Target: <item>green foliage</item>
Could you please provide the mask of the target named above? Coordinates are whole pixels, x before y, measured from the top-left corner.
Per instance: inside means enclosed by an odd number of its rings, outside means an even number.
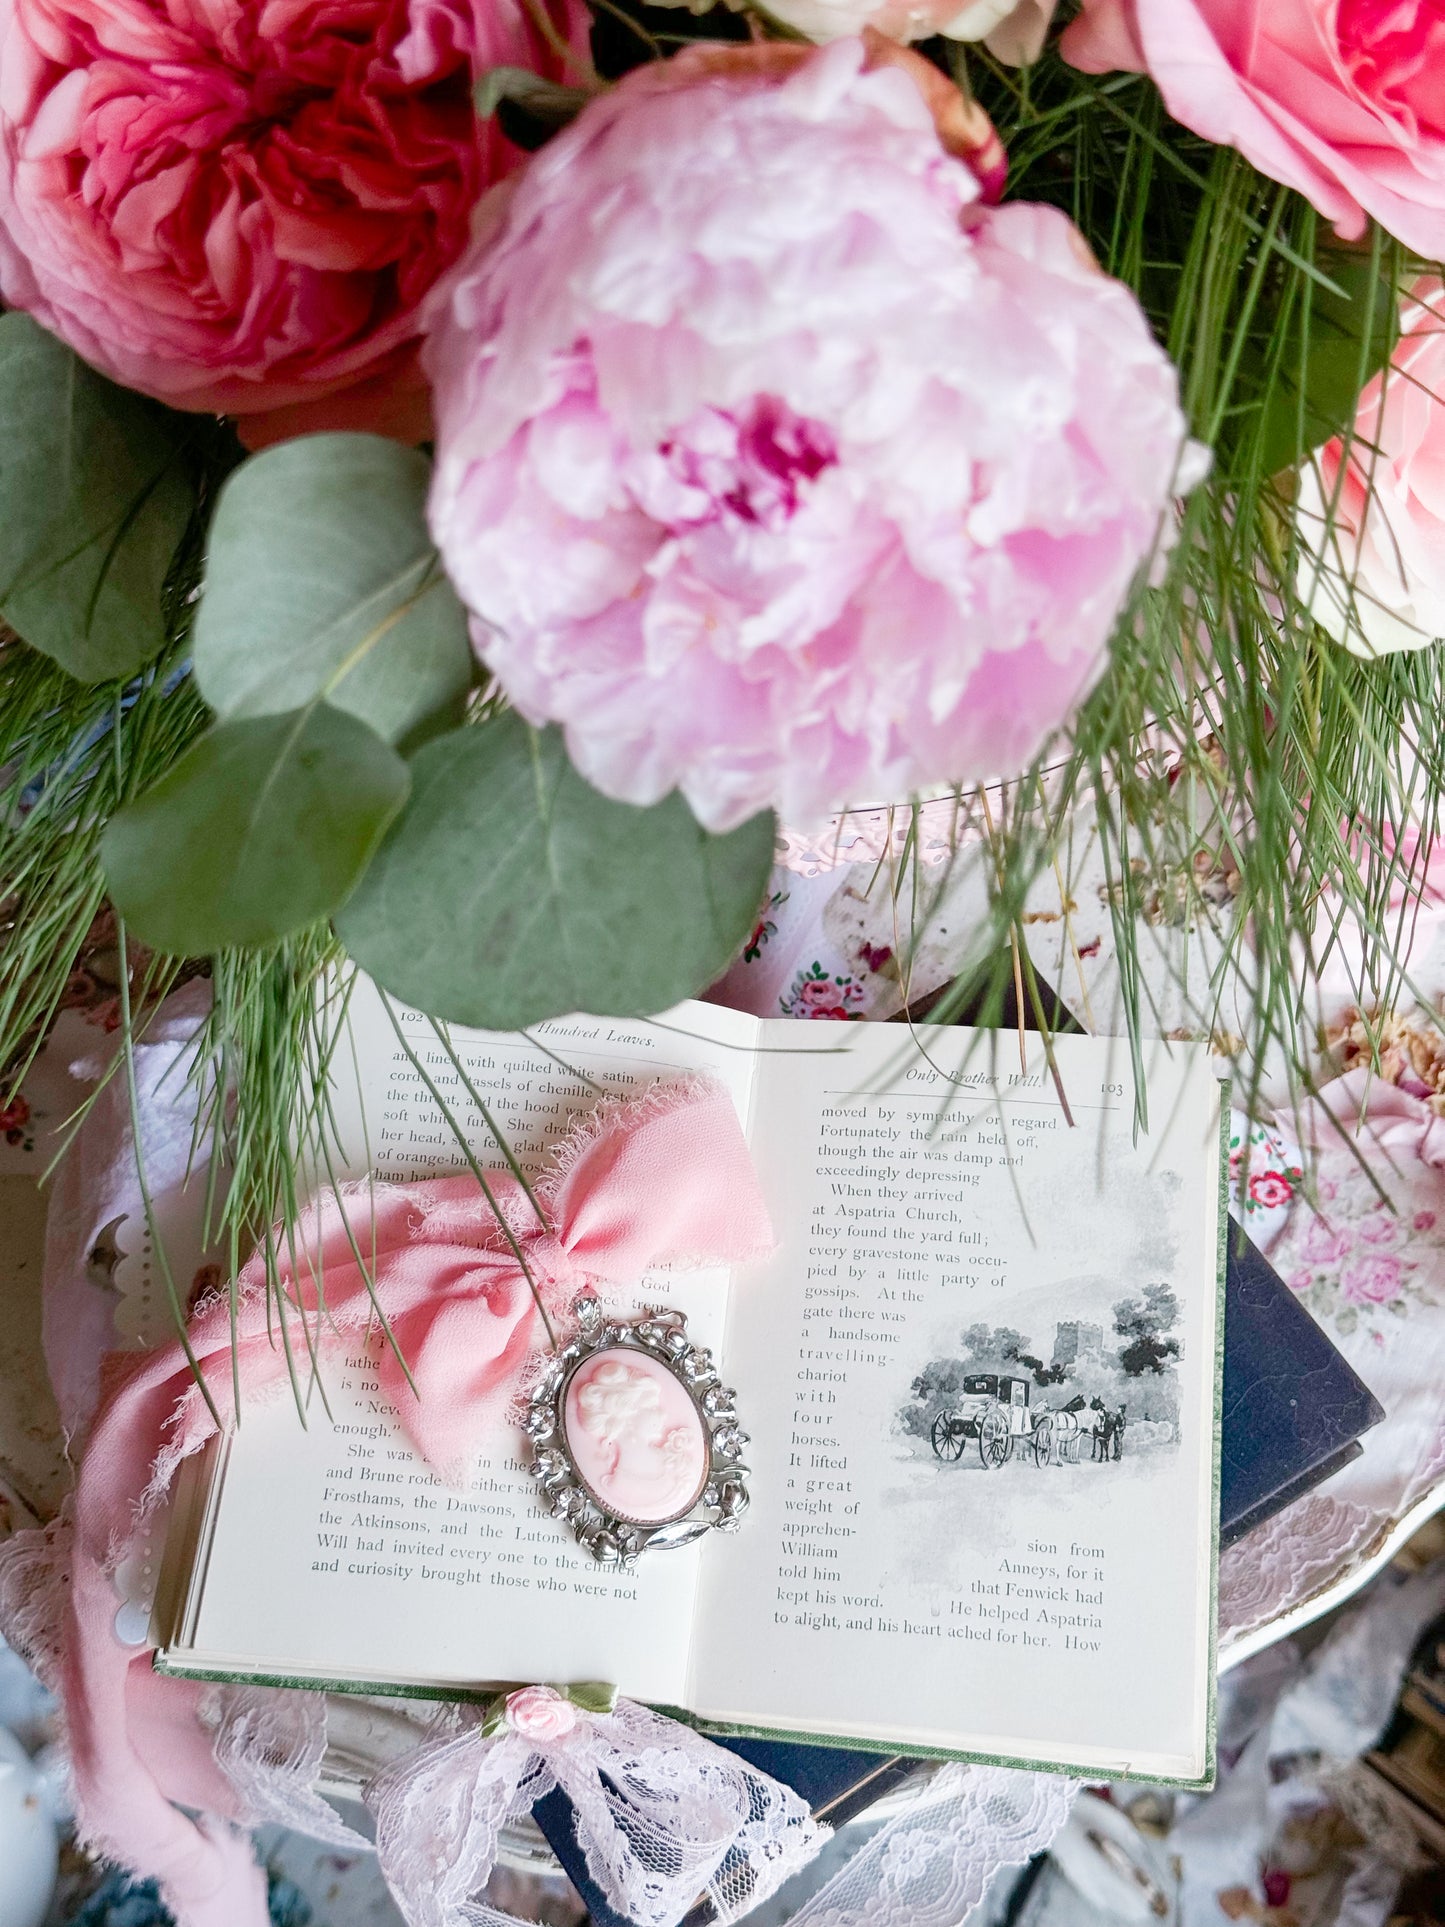
[[[327,434],[296,439],[253,457],[230,477],[220,495],[209,537],[204,591],[195,625],[194,660],[201,691],[220,718],[230,720],[286,712],[322,699],[357,717],[394,745],[437,718],[455,723],[470,683],[472,663],[464,611],[441,570],[424,519],[430,465],[422,454],[376,436]]]
[[[1297,466],[1311,451],[1351,426],[1361,388],[1389,361],[1399,337],[1399,251],[1376,229],[1367,248],[1353,251],[1317,239],[1312,260],[1331,285],[1292,275],[1264,317],[1265,334],[1251,344],[1260,387],[1259,466],[1267,475]]]
[[[0,614],[24,638],[85,684],[129,677],[160,653],[169,639],[163,589],[195,509],[196,491],[186,452],[196,433],[195,424],[105,380],[27,316],[14,312],[0,317]]]
[[[203,711],[188,681],[171,688],[168,655],[134,687],[80,685],[48,658],[14,641],[0,643],[0,1101],[12,1092],[67,992],[73,964],[105,897],[97,850],[105,823],[136,788],[169,769],[203,727]]]
[[[475,105],[480,116],[490,119],[504,102],[513,102],[550,129],[556,129],[568,123],[595,95],[596,90],[561,85],[524,68],[503,65],[487,69],[478,80],[474,92]]]
[[[1361,931],[1363,964],[1349,967],[1356,1001],[1366,1012],[1412,994],[1402,959],[1409,923],[1398,897],[1438,836],[1445,783],[1445,654],[1438,647],[1361,662],[1315,625],[1296,585],[1310,565],[1292,518],[1293,479],[1280,457],[1348,424],[1357,384],[1378,367],[1393,331],[1385,292],[1413,272],[1403,248],[1377,233],[1353,256],[1326,236],[1312,207],[1223,150],[1171,123],[1155,87],[1142,76],[1076,74],[1052,52],[1020,75],[969,52],[970,72],[1010,152],[1010,195],[1052,201],[1076,219],[1105,269],[1131,286],[1180,370],[1182,399],[1194,433],[1214,450],[1213,474],[1190,498],[1154,586],[1140,581],[1116,628],[1108,671],[1068,728],[981,809],[976,797],[962,800],[983,836],[952,868],[977,864],[990,896],[956,987],[930,1011],[942,1023],[984,988],[997,1003],[1009,979],[1006,936],[1016,945],[1026,1003],[1033,980],[1025,916],[1067,868],[1075,831],[1098,840],[1108,874],[1124,1019],[1138,1075],[1141,1038],[1155,1022],[1140,963],[1162,935],[1145,920],[1151,901],[1168,900],[1181,941],[1164,951],[1184,983],[1192,1029],[1222,1038],[1236,1055],[1236,1101],[1256,1109],[1266,1063],[1297,1104],[1317,1076],[1314,1023],[1319,978],[1348,919]],[[1231,878],[1227,909],[1210,900],[1198,882],[1224,867]],[[935,900],[932,887],[915,890],[909,918],[916,935]],[[1410,823],[1422,832],[1413,856],[1396,848]]]
[[[354,715],[318,702],[304,709],[219,724],[200,740],[159,783],[113,817],[102,841],[103,864],[111,895],[138,935],[155,948],[175,954],[203,954],[226,946],[272,944],[337,909],[355,885],[390,821],[406,799],[409,778],[402,758]]]
[[[510,713],[436,739],[413,757],[411,799],[337,924],[351,956],[384,986],[434,1016],[481,1027],[516,1028],[577,1009],[609,1014],[648,1015],[702,989],[726,966],[746,934],[768,881],[774,841],[773,818],[761,815],[727,836],[710,836],[676,794],[647,810],[604,799],[575,773],[558,730],[536,732]]]

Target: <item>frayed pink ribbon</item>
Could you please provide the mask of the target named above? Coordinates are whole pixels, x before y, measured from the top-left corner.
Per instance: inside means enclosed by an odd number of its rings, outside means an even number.
[[[816,1854],[826,1835],[797,1794],[687,1727],[622,1699],[609,1711],[585,1711],[555,1689],[533,1686],[509,1695],[499,1720],[454,1725],[371,1783],[365,1799],[375,1818],[378,1859],[409,1927],[492,1927],[511,1918],[472,1901],[494,1868],[502,1829],[557,1787],[568,1796],[588,1871],[614,1910],[643,1927],[673,1927],[706,1891],[722,1921],[753,1908]]]
[[[111,1575],[134,1548],[145,1517],[183,1460],[215,1436],[216,1423],[178,1342],[145,1355],[112,1354],[74,1495],[71,1534],[51,1533],[41,1549],[19,1534],[3,1555],[31,1573],[48,1560],[59,1632],[51,1683],[65,1712],[80,1837],[103,1855],[158,1881],[180,1927],[265,1927],[265,1881],[235,1823],[249,1821],[198,1717],[205,1686],[154,1674],[149,1648],[123,1645],[114,1626],[120,1601]],[[472,1175],[413,1184],[365,1186],[308,1208],[297,1229],[294,1266],[283,1241],[273,1263],[294,1312],[291,1354],[307,1356],[300,1319],[323,1357],[374,1330],[378,1305],[414,1377],[415,1395],[390,1349],[379,1356],[379,1378],[405,1430],[443,1476],[461,1475],[537,1340],[539,1322],[529,1280]],[[695,1078],[628,1103],[609,1101],[581,1124],[538,1193],[550,1222],[541,1226],[521,1185],[508,1174],[489,1179],[495,1199],[545,1296],[560,1306],[584,1283],[629,1285],[654,1265],[744,1262],[772,1248],[768,1215],[732,1103],[722,1088]],[[287,1373],[262,1251],[240,1273],[235,1319],[224,1295],[198,1308],[188,1335],[198,1367],[223,1426],[233,1423],[232,1344],[246,1400]],[[0,1615],[10,1591],[0,1569]]]

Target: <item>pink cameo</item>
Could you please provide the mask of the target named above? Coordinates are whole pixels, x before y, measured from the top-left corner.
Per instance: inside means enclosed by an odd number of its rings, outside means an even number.
[[[504,1711],[507,1726],[522,1738],[539,1742],[553,1741],[564,1738],[573,1731],[577,1723],[577,1709],[568,1699],[551,1687],[533,1685],[515,1691],[506,1698]]]
[[[692,1399],[665,1364],[641,1352],[619,1347],[600,1351],[579,1366],[568,1383],[563,1410],[563,1430],[576,1472],[595,1498],[612,1516],[652,1527],[684,1516],[697,1503],[708,1478],[709,1450],[702,1419]]]

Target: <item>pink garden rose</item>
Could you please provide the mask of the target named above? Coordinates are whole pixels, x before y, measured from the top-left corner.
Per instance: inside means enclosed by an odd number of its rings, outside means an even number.
[[[1367,657],[1402,649],[1420,648],[1445,638],[1445,292],[1437,279],[1418,282],[1403,312],[1401,338],[1390,369],[1370,382],[1361,394],[1348,451],[1340,437],[1329,441],[1301,471],[1296,521],[1305,551],[1298,572],[1300,593],[1318,622],[1356,654]],[[1437,83],[1445,119],[1445,68],[1442,64]]]
[[[575,1729],[578,1717],[577,1708],[562,1694],[547,1686],[529,1686],[510,1693],[503,1704],[506,1727],[524,1739],[541,1743],[551,1742],[565,1737]]]
[[[1347,1302],[1358,1305],[1389,1303],[1400,1295],[1403,1279],[1400,1258],[1387,1253],[1367,1252],[1359,1255],[1341,1269],[1342,1296]]]
[[[562,67],[517,0],[377,0],[0,0],[0,299],[28,311],[111,377],[181,407],[245,414],[308,403],[373,376],[366,425],[393,426],[422,299],[463,249],[476,196],[518,158],[491,121],[479,125],[469,98],[474,69],[504,62],[559,73]],[[582,0],[548,0],[562,29],[582,33]]]
[[[1098,271],[1068,219],[1044,205],[982,206],[976,174],[945,150],[910,71],[867,64],[869,48],[848,38],[821,49],[689,54],[633,72],[533,159],[489,236],[449,282],[425,351],[439,426],[430,520],[449,574],[470,610],[476,650],[527,718],[561,723],[578,769],[607,795],[647,805],[680,787],[703,824],[721,831],[772,805],[797,823],[941,782],[1011,774],[1023,766],[1096,679],[1123,599],[1169,523],[1182,467],[1193,478],[1174,372],[1130,293]]]
[[[1362,236],[1369,215],[1427,260],[1445,258],[1445,16],[1437,0],[1084,0],[1084,10],[1062,36],[1063,54],[1083,71],[1140,70],[1152,75],[1174,117],[1209,141],[1236,147],[1263,173],[1302,192],[1348,239]]]

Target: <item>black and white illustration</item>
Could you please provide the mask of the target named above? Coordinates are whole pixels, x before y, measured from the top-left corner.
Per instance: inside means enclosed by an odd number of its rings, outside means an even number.
[[[1177,1448],[1180,1436],[1180,1302],[1168,1282],[1156,1281],[1117,1301],[1101,1316],[1057,1318],[1046,1346],[1037,1346],[1028,1333],[1013,1326],[975,1322],[961,1332],[956,1353],[930,1360],[913,1380],[910,1397],[898,1413],[899,1428],[924,1456],[946,1465],[997,1472],[1013,1461],[1036,1468],[1080,1464],[1115,1467],[1130,1457]]]

